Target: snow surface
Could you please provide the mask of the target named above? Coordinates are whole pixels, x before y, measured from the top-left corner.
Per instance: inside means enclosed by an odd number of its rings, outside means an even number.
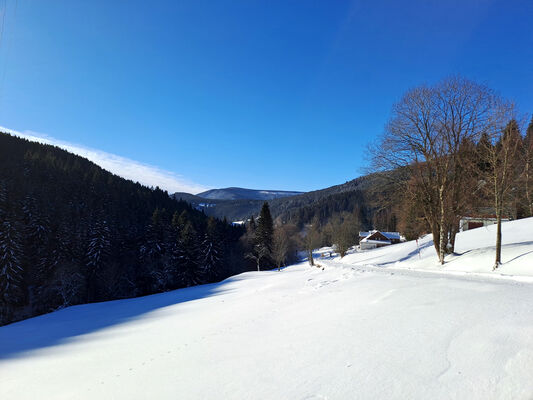
[[[496,271],[492,271],[495,257],[496,224],[459,233],[456,239],[455,254],[447,256],[445,267],[441,266],[438,262],[433,244],[432,236],[428,235],[417,241],[411,241],[367,251],[353,251],[341,259],[337,257],[334,261],[344,264],[357,265],[370,265],[384,267],[391,267],[452,272],[457,273],[475,273],[483,275],[498,275],[526,281],[533,281],[533,217],[502,223],[502,265]]]
[[[199,286],[141,298],[77,306],[0,328],[0,399],[9,399],[428,399],[533,399],[533,284],[517,273],[533,275],[533,219],[506,223],[505,228],[502,272],[491,273],[493,250],[491,229],[481,228],[459,234],[457,249],[463,255],[451,257],[443,272],[437,263],[429,237],[420,241],[421,259],[414,243],[405,243],[348,255],[342,260],[332,258],[316,260],[321,268],[301,264],[278,271],[244,273],[217,284]]]

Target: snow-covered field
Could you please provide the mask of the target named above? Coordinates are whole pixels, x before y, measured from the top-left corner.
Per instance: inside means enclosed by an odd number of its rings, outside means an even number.
[[[447,256],[445,267],[441,266],[438,262],[431,235],[421,238],[418,242],[412,241],[368,251],[353,251],[342,259],[336,257],[334,261],[344,264],[357,265],[371,265],[383,267],[390,267],[453,273],[472,273],[483,276],[498,275],[504,277],[533,282],[533,218],[502,223],[502,259],[503,265],[496,270],[492,271],[495,255],[495,246],[496,225],[470,230],[458,234],[456,242],[455,254]]]
[[[500,272],[491,273],[493,252],[491,229],[482,228],[459,234],[457,250],[464,255],[452,257],[442,273],[428,237],[420,241],[420,258],[415,243],[406,243],[347,256],[343,259],[318,260],[324,269],[301,264],[278,271],[244,273],[222,282],[140,298],[74,307],[0,328],[0,396],[2,400],[49,399],[439,399],[533,399],[533,284],[521,275],[533,275],[533,219],[504,224],[503,265]]]

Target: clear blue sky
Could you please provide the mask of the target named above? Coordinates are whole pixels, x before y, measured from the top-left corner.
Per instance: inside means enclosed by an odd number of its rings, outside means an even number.
[[[0,125],[21,131],[29,130],[48,134],[55,138],[112,153],[181,174],[190,181],[208,187],[237,186],[268,189],[313,190],[344,182],[361,174],[367,142],[382,131],[392,105],[407,88],[457,73],[486,83],[517,102],[524,113],[533,113],[533,1],[314,1],[192,0],[188,1],[80,0],[0,0],[0,8],[7,4],[0,50]]]

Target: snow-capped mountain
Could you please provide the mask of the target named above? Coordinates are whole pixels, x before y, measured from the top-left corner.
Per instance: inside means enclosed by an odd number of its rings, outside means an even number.
[[[234,187],[228,187],[230,188],[213,189],[197,194],[197,196],[208,199],[217,200],[238,200],[242,199],[251,200],[269,200],[277,198],[293,196],[301,194],[304,192],[292,191],[268,190],[259,190]]]

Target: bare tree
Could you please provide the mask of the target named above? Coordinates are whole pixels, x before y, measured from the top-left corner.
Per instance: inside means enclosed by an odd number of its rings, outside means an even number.
[[[345,256],[349,248],[357,243],[358,239],[359,222],[354,214],[346,213],[341,216],[343,217],[342,221],[338,219],[337,225],[333,226],[334,230],[333,237],[333,242],[336,250],[342,258]]]
[[[259,245],[255,244],[257,245],[254,245],[253,251],[246,254],[245,258],[252,260],[256,263],[257,271],[260,271],[261,261],[264,259],[268,258],[270,255],[270,251],[266,247]]]
[[[376,147],[372,149],[373,169],[384,172],[406,167],[410,175],[410,181],[408,186],[413,192],[411,197],[416,200],[433,235],[435,249],[442,265],[446,253],[452,250],[457,223],[463,208],[466,189],[465,177],[469,174],[466,154],[463,150],[466,143],[475,143],[491,123],[494,104],[500,100],[489,88],[461,77],[451,77],[431,86],[425,85],[409,90],[398,103],[393,106],[391,118]]]
[[[316,220],[309,228],[306,233],[304,240],[306,250],[308,255],[308,259],[310,266],[314,266],[313,251],[316,248],[320,246],[321,240],[320,233],[318,229],[318,223]]]
[[[495,213],[497,221],[496,246],[495,262],[492,270],[497,269],[501,264],[501,250],[502,240],[501,225],[506,203],[509,199],[510,192],[516,186],[519,175],[517,168],[517,155],[521,141],[519,126],[515,119],[511,119],[505,128],[502,128],[502,119],[512,116],[513,108],[512,104],[504,104],[498,112],[498,117],[494,121],[494,129],[491,130],[490,135],[491,140],[486,143],[483,147],[481,156],[485,157],[488,167],[485,176],[485,188],[492,194]]]
[[[289,253],[290,247],[290,239],[286,231],[283,226],[280,226],[275,229],[274,234],[273,243],[272,256],[274,260],[279,272],[282,265],[285,265]]]

